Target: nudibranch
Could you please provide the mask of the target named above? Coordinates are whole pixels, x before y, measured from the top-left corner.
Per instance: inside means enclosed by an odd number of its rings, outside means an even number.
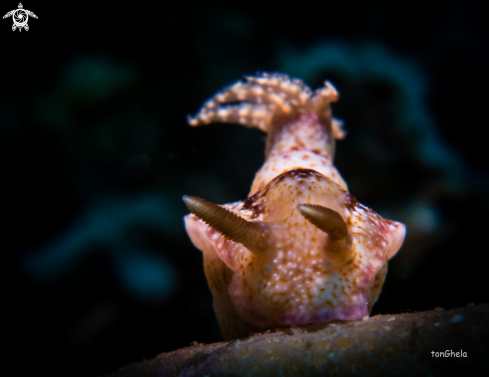
[[[384,219],[372,210],[358,202],[347,190],[347,185],[333,164],[335,140],[345,137],[341,122],[332,117],[331,103],[338,100],[339,94],[330,81],[314,92],[300,80],[281,74],[262,73],[238,82],[214,95],[189,122],[193,127],[212,123],[232,123],[258,128],[268,134],[265,153],[265,163],[256,174],[248,199],[220,206],[196,197],[184,196],[183,200],[191,213],[184,218],[187,232],[194,245],[203,252],[205,274],[213,296],[216,315],[225,340],[247,336],[250,332],[293,325],[301,325],[339,320],[355,320],[367,317],[381,290],[387,270],[387,261],[396,254],[405,237],[406,227],[401,223]]]

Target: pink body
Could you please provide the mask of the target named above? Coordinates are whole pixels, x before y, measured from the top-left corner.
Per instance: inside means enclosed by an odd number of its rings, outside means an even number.
[[[405,225],[385,219],[363,205],[348,193],[346,184],[332,163],[334,151],[334,139],[345,137],[340,123],[332,118],[330,103],[338,100],[338,94],[330,83],[313,92],[299,80],[292,80],[288,76],[276,74],[263,74],[238,83],[214,96],[189,123],[197,125],[219,122],[237,123],[261,129],[268,133],[265,163],[255,176],[249,198],[244,201],[221,206],[244,219],[266,225],[268,241],[265,248],[258,252],[228,238],[193,214],[185,216],[186,229],[194,245],[203,252],[205,273],[214,298],[214,306],[224,337],[230,339],[245,336],[252,330],[326,322],[333,320],[354,320],[366,317],[380,293],[387,269],[387,260],[396,254],[405,237]],[[351,238],[351,245],[344,253],[333,250],[329,234],[319,229],[305,218],[298,208],[300,204],[317,205],[336,211],[344,221]]]

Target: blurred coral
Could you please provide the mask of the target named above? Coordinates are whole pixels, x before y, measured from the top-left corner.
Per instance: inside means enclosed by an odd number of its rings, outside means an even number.
[[[176,273],[171,263],[162,256],[143,249],[141,240],[152,232],[171,237],[183,232],[175,216],[178,212],[170,201],[161,195],[147,194],[129,198],[114,197],[102,201],[87,210],[86,214],[72,227],[51,244],[27,255],[24,261],[25,272],[33,279],[39,279],[46,283],[54,283],[76,271],[90,252],[99,251],[108,253],[127,292],[135,297],[162,298],[174,292],[176,288]]]

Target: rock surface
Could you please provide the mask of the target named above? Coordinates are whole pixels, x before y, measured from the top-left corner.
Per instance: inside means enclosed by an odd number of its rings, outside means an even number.
[[[106,377],[151,376],[258,376],[262,375],[279,376],[329,376],[360,375],[365,376],[398,375],[403,376],[418,375],[435,376],[458,375],[489,375],[489,305],[485,304],[449,310],[437,309],[425,312],[374,316],[362,321],[342,322],[283,329],[253,336],[246,339],[205,345],[199,344],[169,353],[161,354],[150,360],[129,365]],[[451,357],[434,356],[432,352],[447,352],[453,351]]]

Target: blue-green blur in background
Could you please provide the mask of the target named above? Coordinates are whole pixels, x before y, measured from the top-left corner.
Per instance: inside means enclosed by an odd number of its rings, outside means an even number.
[[[127,364],[190,345],[194,341],[209,343],[221,340],[202,266],[201,253],[193,247],[184,230],[182,217],[187,213],[181,198],[185,193],[221,203],[246,199],[254,175],[263,162],[265,134],[229,123],[192,128],[185,123],[213,93],[243,77],[260,71],[283,72],[302,79],[314,89],[331,79],[342,96],[333,107],[334,115],[344,120],[349,135],[337,144],[335,163],[356,198],[385,217],[406,223],[409,235],[399,254],[391,261],[384,288],[373,314],[456,307],[489,301],[486,278],[486,215],[489,210],[489,178],[486,130],[489,55],[486,18],[478,2],[455,0],[428,4],[420,1],[326,2],[319,6],[301,2],[290,8],[280,3],[243,6],[228,2],[121,3],[115,6],[88,1],[72,3],[24,3],[39,19],[29,18],[29,31],[11,31],[11,17],[0,22],[1,55],[0,126],[2,209],[3,306],[5,339],[12,353],[9,363],[23,366],[15,376],[48,371],[51,376],[85,376],[109,373]],[[2,13],[16,8],[16,2],[2,2]]]

